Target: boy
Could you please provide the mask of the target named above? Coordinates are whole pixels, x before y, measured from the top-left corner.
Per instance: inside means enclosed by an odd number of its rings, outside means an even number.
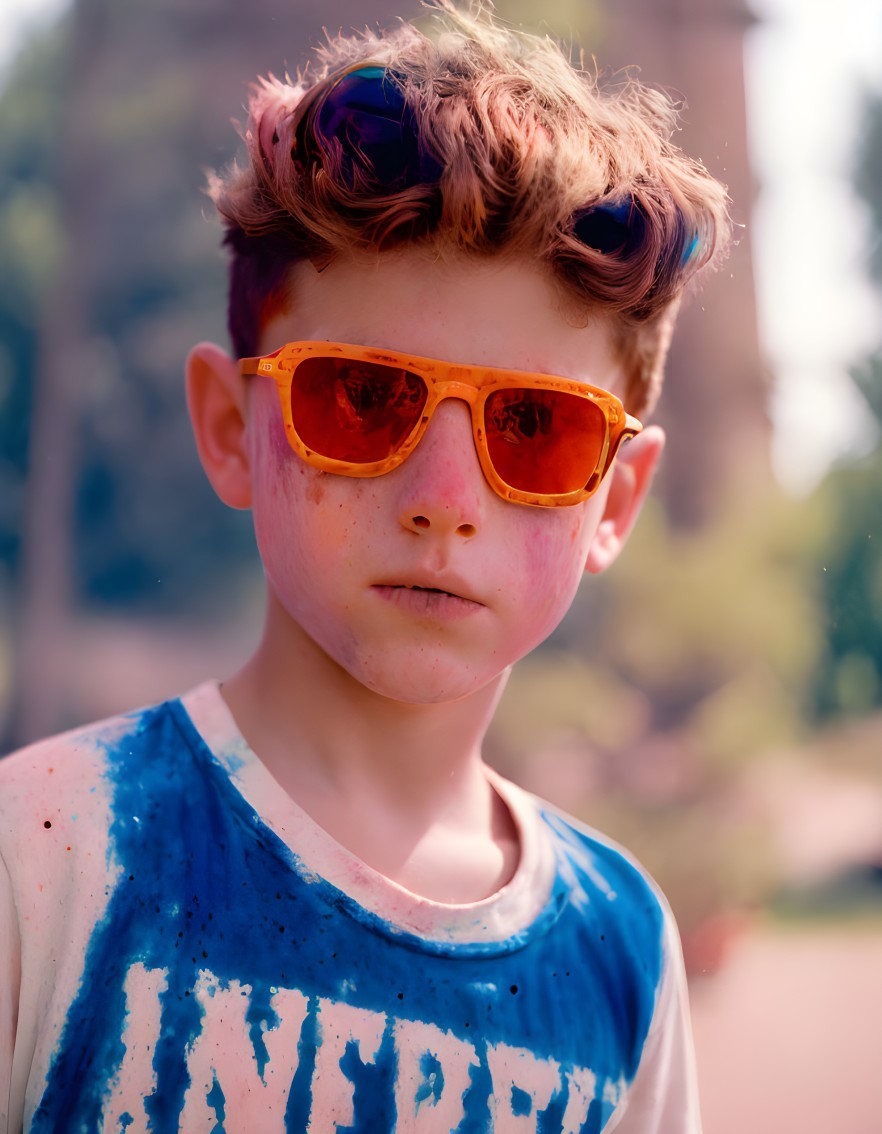
[[[656,397],[678,298],[688,280],[721,251],[728,234],[724,189],[669,143],[673,112],[663,97],[631,84],[604,95],[551,45],[437,3],[431,39],[411,28],[329,44],[311,83],[263,81],[252,97],[247,166],[211,183],[232,255],[230,317],[234,356],[202,343],[187,361],[188,401],[202,464],[220,498],[252,512],[268,591],[264,638],[249,663],[221,686],[211,682],[174,701],[36,745],[0,765],[0,1130],[299,1131],[561,1131],[694,1132],[699,1130],[681,958],[671,914],[646,874],[616,847],[505,781],[481,763],[481,742],[511,665],[545,638],[565,614],[583,573],[605,570],[627,538],[662,450],[662,432],[639,423]]]

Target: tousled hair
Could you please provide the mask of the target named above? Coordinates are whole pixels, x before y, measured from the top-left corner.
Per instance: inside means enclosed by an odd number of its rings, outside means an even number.
[[[680,296],[692,277],[725,253],[731,233],[725,188],[672,142],[678,109],[670,97],[624,74],[604,85],[599,76],[574,68],[555,41],[501,26],[478,0],[463,11],[453,0],[431,0],[427,31],[403,22],[388,32],[336,37],[317,49],[309,75],[261,79],[252,89],[245,139],[249,162],[210,178],[209,191],[227,228],[225,241],[231,253],[229,325],[234,350],[241,356],[255,355],[262,326],[291,302],[288,284],[292,265],[307,258],[319,267],[336,257],[421,244],[440,254],[527,256],[546,267],[583,311],[610,315],[626,379],[624,399],[631,413],[646,413],[656,401]],[[315,108],[358,67],[377,68],[386,91],[402,102],[401,121],[419,142],[418,170],[403,178],[393,176],[344,130],[317,138]]]

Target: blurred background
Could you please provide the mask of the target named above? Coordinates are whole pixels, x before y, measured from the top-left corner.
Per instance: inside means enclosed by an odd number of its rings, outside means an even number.
[[[678,328],[661,419],[671,439],[663,473],[637,532],[614,572],[585,586],[565,625],[513,675],[487,750],[501,770],[627,844],[662,883],[679,918],[690,977],[707,1134],[882,1130],[882,544],[882,2],[839,0],[833,10],[795,0],[574,0],[497,0],[500,17],[575,43],[607,69],[638,65],[644,79],[685,99],[681,144],[729,185],[741,236],[730,261],[693,296]],[[225,263],[204,186],[205,170],[233,159],[250,77],[295,68],[322,33],[420,14],[416,0],[187,0],[4,0],[0,30],[0,749],[176,692],[239,665],[258,635],[263,590],[247,518],[216,503],[196,463],[183,405],[182,366],[189,345],[205,337],[224,344]]]

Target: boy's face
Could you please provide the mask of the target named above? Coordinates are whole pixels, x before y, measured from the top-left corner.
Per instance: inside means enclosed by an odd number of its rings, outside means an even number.
[[[417,704],[457,699],[502,678],[508,667],[548,636],[567,612],[585,568],[600,570],[615,553],[608,546],[613,520],[604,518],[615,473],[610,473],[596,494],[581,504],[553,509],[505,502],[489,488],[478,463],[467,404],[454,398],[441,403],[416,449],[401,466],[382,476],[362,479],[321,472],[306,465],[287,445],[274,382],[259,376],[248,379],[245,445],[256,535],[272,597],[269,616],[301,630],[331,659],[359,683],[387,697]],[[562,315],[553,285],[530,263],[455,259],[441,264],[413,251],[382,256],[376,262],[336,261],[320,273],[307,263],[295,269],[291,312],[275,317],[263,332],[261,353],[269,353],[290,340],[326,340],[386,348],[449,361],[507,367],[574,378],[620,393],[622,376],[604,323],[576,326]],[[625,448],[613,469],[642,441],[642,437]],[[623,537],[634,515],[612,534]]]

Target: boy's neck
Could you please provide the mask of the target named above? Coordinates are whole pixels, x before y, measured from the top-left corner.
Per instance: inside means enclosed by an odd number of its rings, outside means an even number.
[[[518,844],[514,820],[488,780],[480,747],[505,679],[454,702],[425,705],[406,704],[372,693],[335,663],[294,623],[271,610],[261,645],[247,665],[221,688],[243,736],[287,793],[329,834],[373,868],[421,896],[454,904],[476,901],[493,893],[509,880],[517,866]]]

